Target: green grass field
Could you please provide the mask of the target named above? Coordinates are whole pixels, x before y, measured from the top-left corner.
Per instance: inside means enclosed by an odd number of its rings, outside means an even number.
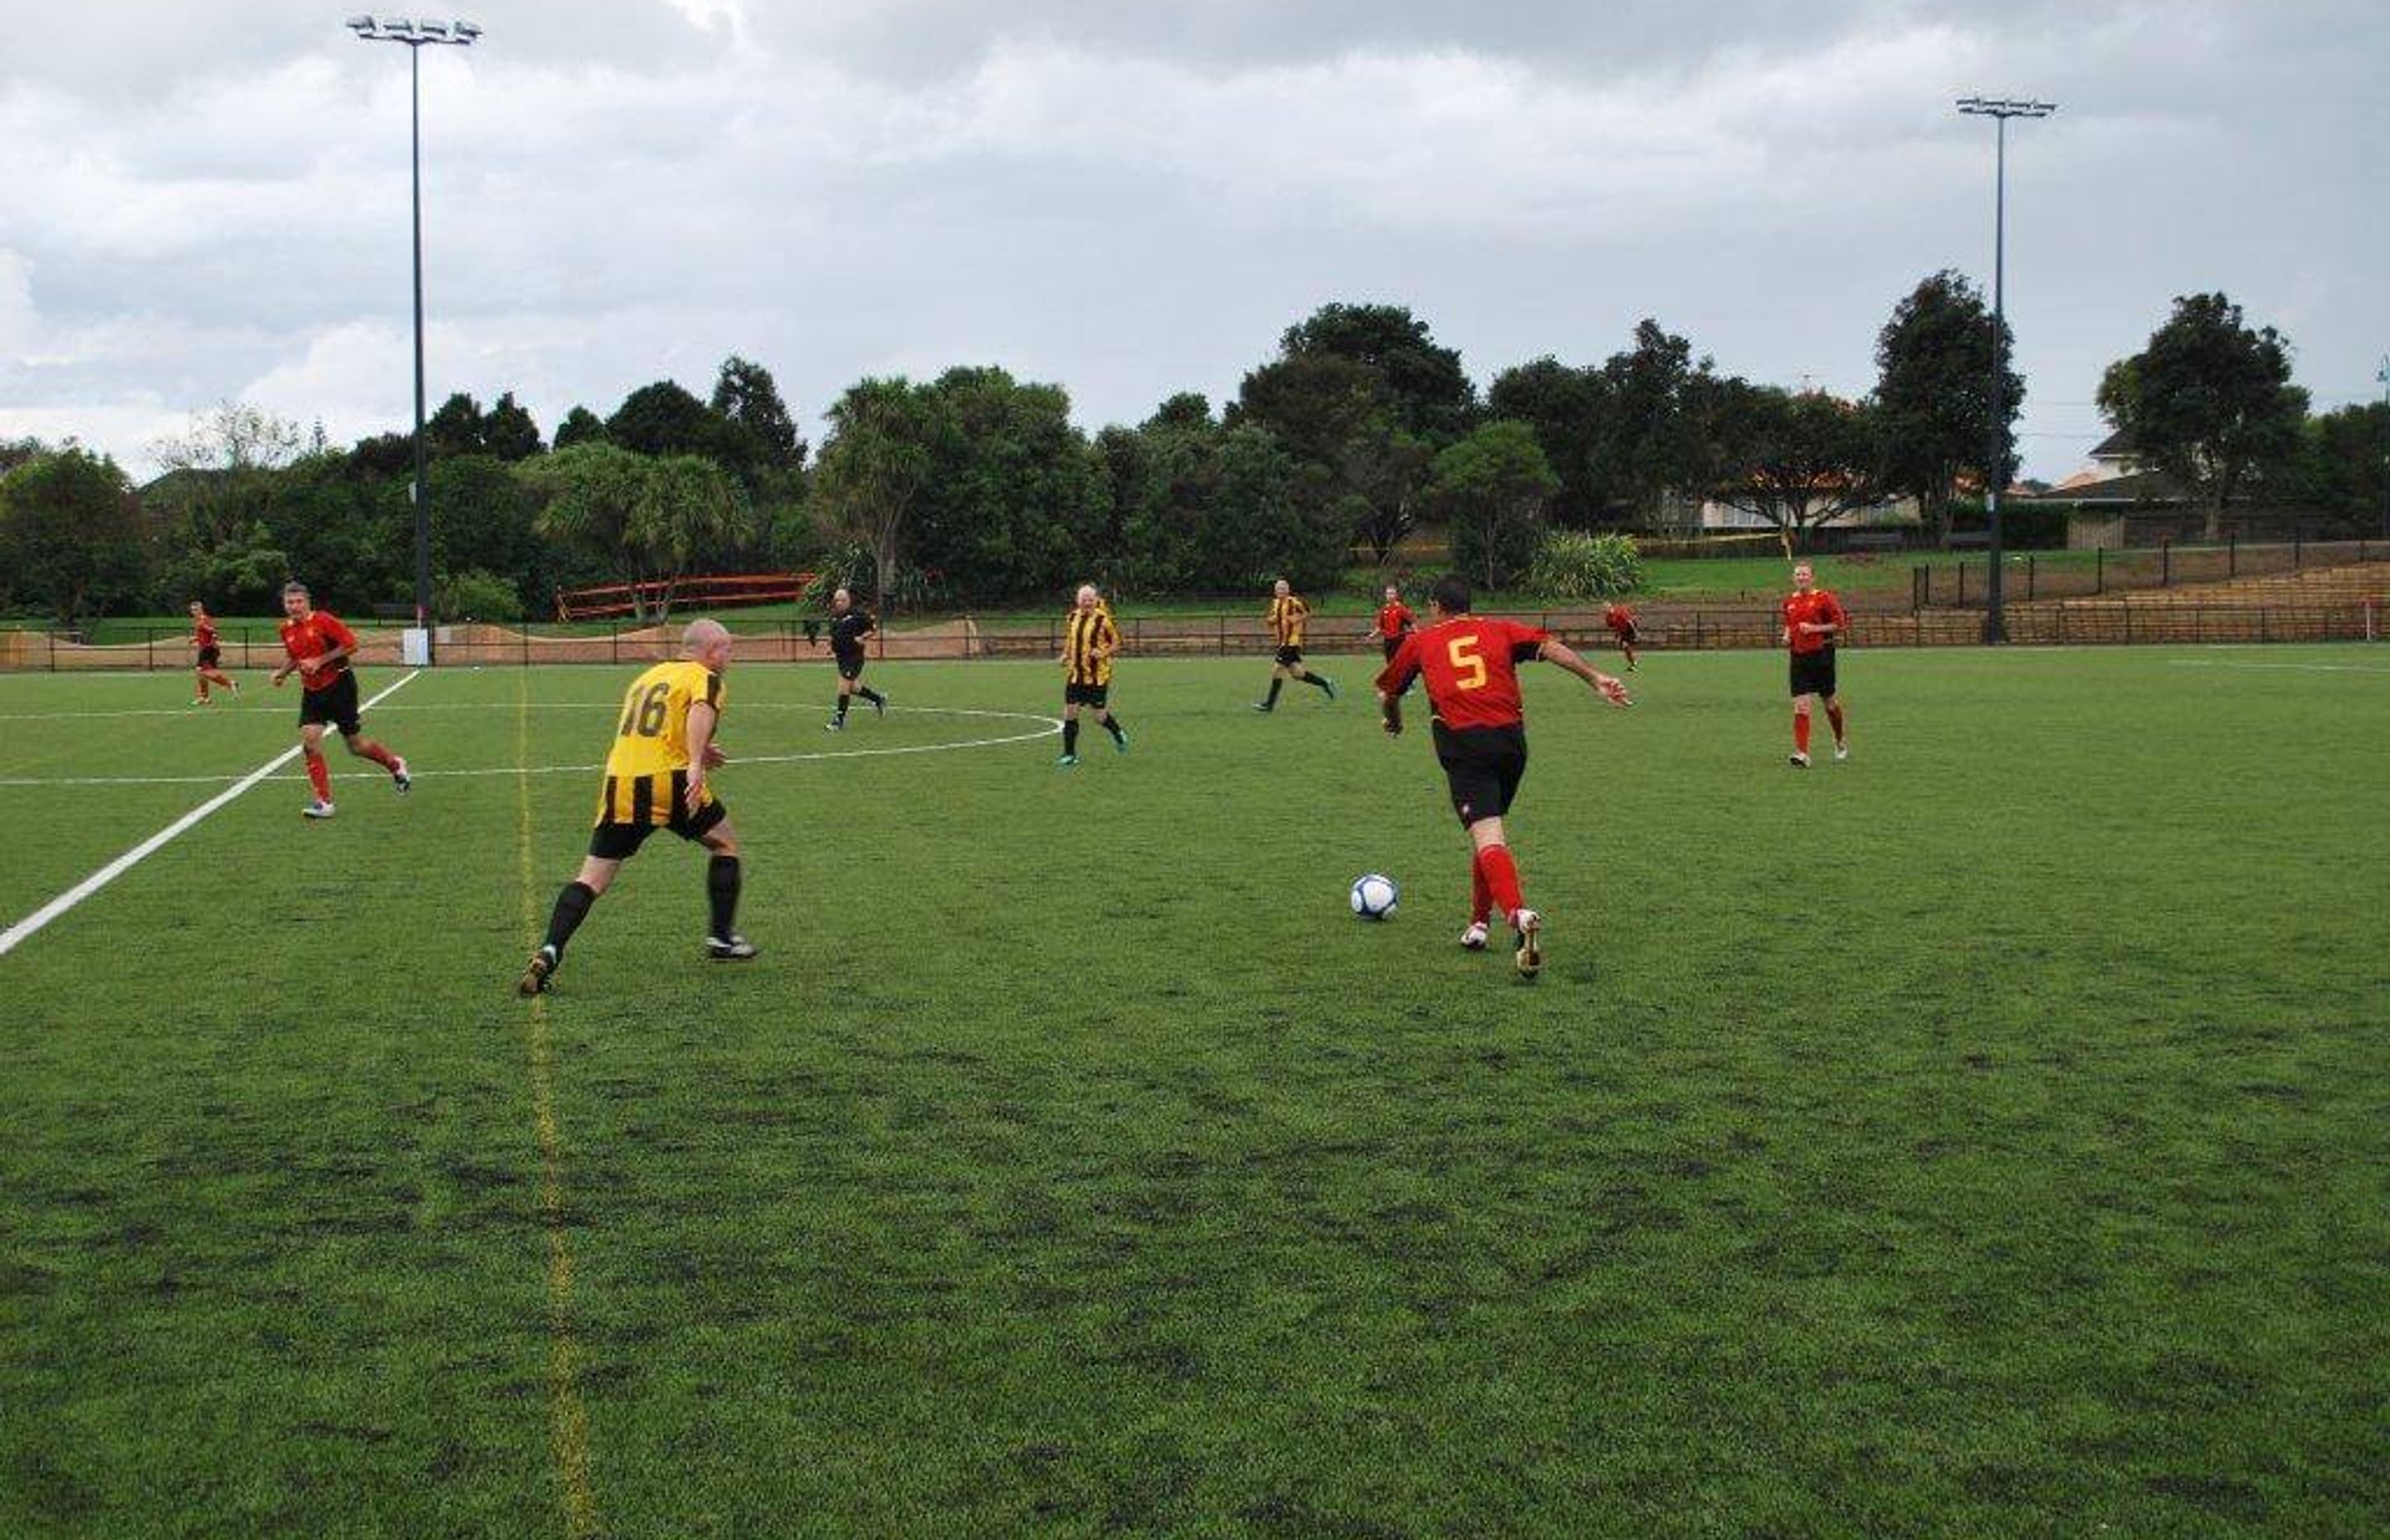
[[[2354,1535],[2390,1528],[2384,1365],[2390,1362],[2390,987],[2381,926],[2390,867],[2390,650],[1857,651],[1844,661],[1856,757],[1791,772],[1780,658],[1652,654],[1621,713],[1552,669],[1529,671],[1534,763],[1512,828],[1531,899],[1551,917],[1543,979],[1457,949],[1467,869],[1425,737],[1376,733],[1358,659],[1321,660],[1348,690],[1254,716],[1263,662],[1124,662],[1115,697],[1135,749],[1059,772],[1043,734],[1060,691],[1047,666],[874,665],[900,710],[825,735],[826,669],[734,668],[719,787],[747,842],[746,966],[700,961],[702,860],[668,838],[649,845],[581,931],[553,995],[526,1006],[510,987],[582,844],[624,669],[427,673],[367,714],[419,776],[404,801],[375,776],[341,781],[339,818],[304,824],[295,764],[207,817],[0,959],[0,1533],[11,1535]],[[161,676],[0,677],[0,922],[11,924],[287,747],[295,699],[260,687],[205,713]],[[1405,884],[1391,923],[1352,919],[1345,885],[1373,868]]]

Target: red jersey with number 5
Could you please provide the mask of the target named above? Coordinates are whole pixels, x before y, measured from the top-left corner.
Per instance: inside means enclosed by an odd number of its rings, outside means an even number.
[[[1390,694],[1399,691],[1415,676],[1422,677],[1435,718],[1452,729],[1507,726],[1523,722],[1522,700],[1515,663],[1537,658],[1549,633],[1509,620],[1463,615],[1409,633],[1377,680],[1378,688]]]

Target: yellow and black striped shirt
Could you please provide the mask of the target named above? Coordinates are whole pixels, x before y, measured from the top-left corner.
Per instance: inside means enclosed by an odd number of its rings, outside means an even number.
[[[671,824],[684,794],[690,758],[687,740],[687,712],[700,701],[721,712],[727,694],[720,675],[691,660],[658,663],[639,675],[626,690],[614,740],[605,764],[605,779],[596,815],[598,824]]]
[[[1283,597],[1274,597],[1268,613],[1268,620],[1279,646],[1300,648],[1303,644],[1305,622],[1311,609],[1300,597],[1291,594]]]
[[[1090,610],[1072,609],[1064,623],[1062,660],[1068,685],[1108,686],[1111,674],[1111,655],[1120,645],[1120,633],[1109,610],[1100,604]]]

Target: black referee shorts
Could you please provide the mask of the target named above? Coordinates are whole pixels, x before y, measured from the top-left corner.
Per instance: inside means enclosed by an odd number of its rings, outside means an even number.
[[[1438,760],[1446,773],[1453,806],[1464,828],[1486,818],[1508,815],[1527,765],[1527,747],[1523,723],[1497,727],[1449,728],[1440,721],[1433,724],[1433,736]]]
[[[1276,651],[1276,664],[1281,667],[1291,667],[1299,665],[1303,662],[1303,654],[1300,647],[1289,646],[1281,646]]]
[[[1066,683],[1065,695],[1065,706],[1080,706],[1100,711],[1107,709],[1109,684],[1094,684]]]

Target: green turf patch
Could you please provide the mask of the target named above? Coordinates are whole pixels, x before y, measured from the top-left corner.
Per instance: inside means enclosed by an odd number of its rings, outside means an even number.
[[[302,781],[265,781],[0,961],[0,1530],[11,1534],[563,1534],[571,1429],[606,1534],[2357,1534],[2390,1524],[2381,1465],[2390,1269],[2381,893],[2390,864],[2390,661],[2355,648],[1852,653],[1844,661],[1856,757],[1792,772],[1780,659],[1756,654],[1648,655],[1625,713],[1552,670],[1530,670],[1532,764],[1512,828],[1530,898],[1552,918],[1542,981],[1458,948],[1468,869],[1424,734],[1379,735],[1356,661],[1326,660],[1346,699],[1302,691],[1256,716],[1266,661],[1122,662],[1115,695],[1134,751],[1088,732],[1077,769],[1056,769],[1057,672],[1043,664],[873,665],[899,709],[828,735],[828,670],[734,667],[719,788],[748,846],[747,966],[701,961],[703,861],[666,836],[598,906],[536,1018],[509,990],[557,887],[575,867],[626,668],[426,674],[367,717],[419,775],[404,800],[363,766],[328,825],[301,821]],[[0,679],[5,923],[289,745],[287,695],[193,712],[173,680]],[[1356,922],[1344,888],[1372,868],[1404,884],[1392,922]],[[553,1207],[543,1190],[542,1094],[559,1155]],[[211,778],[160,786],[58,784],[97,776]]]

